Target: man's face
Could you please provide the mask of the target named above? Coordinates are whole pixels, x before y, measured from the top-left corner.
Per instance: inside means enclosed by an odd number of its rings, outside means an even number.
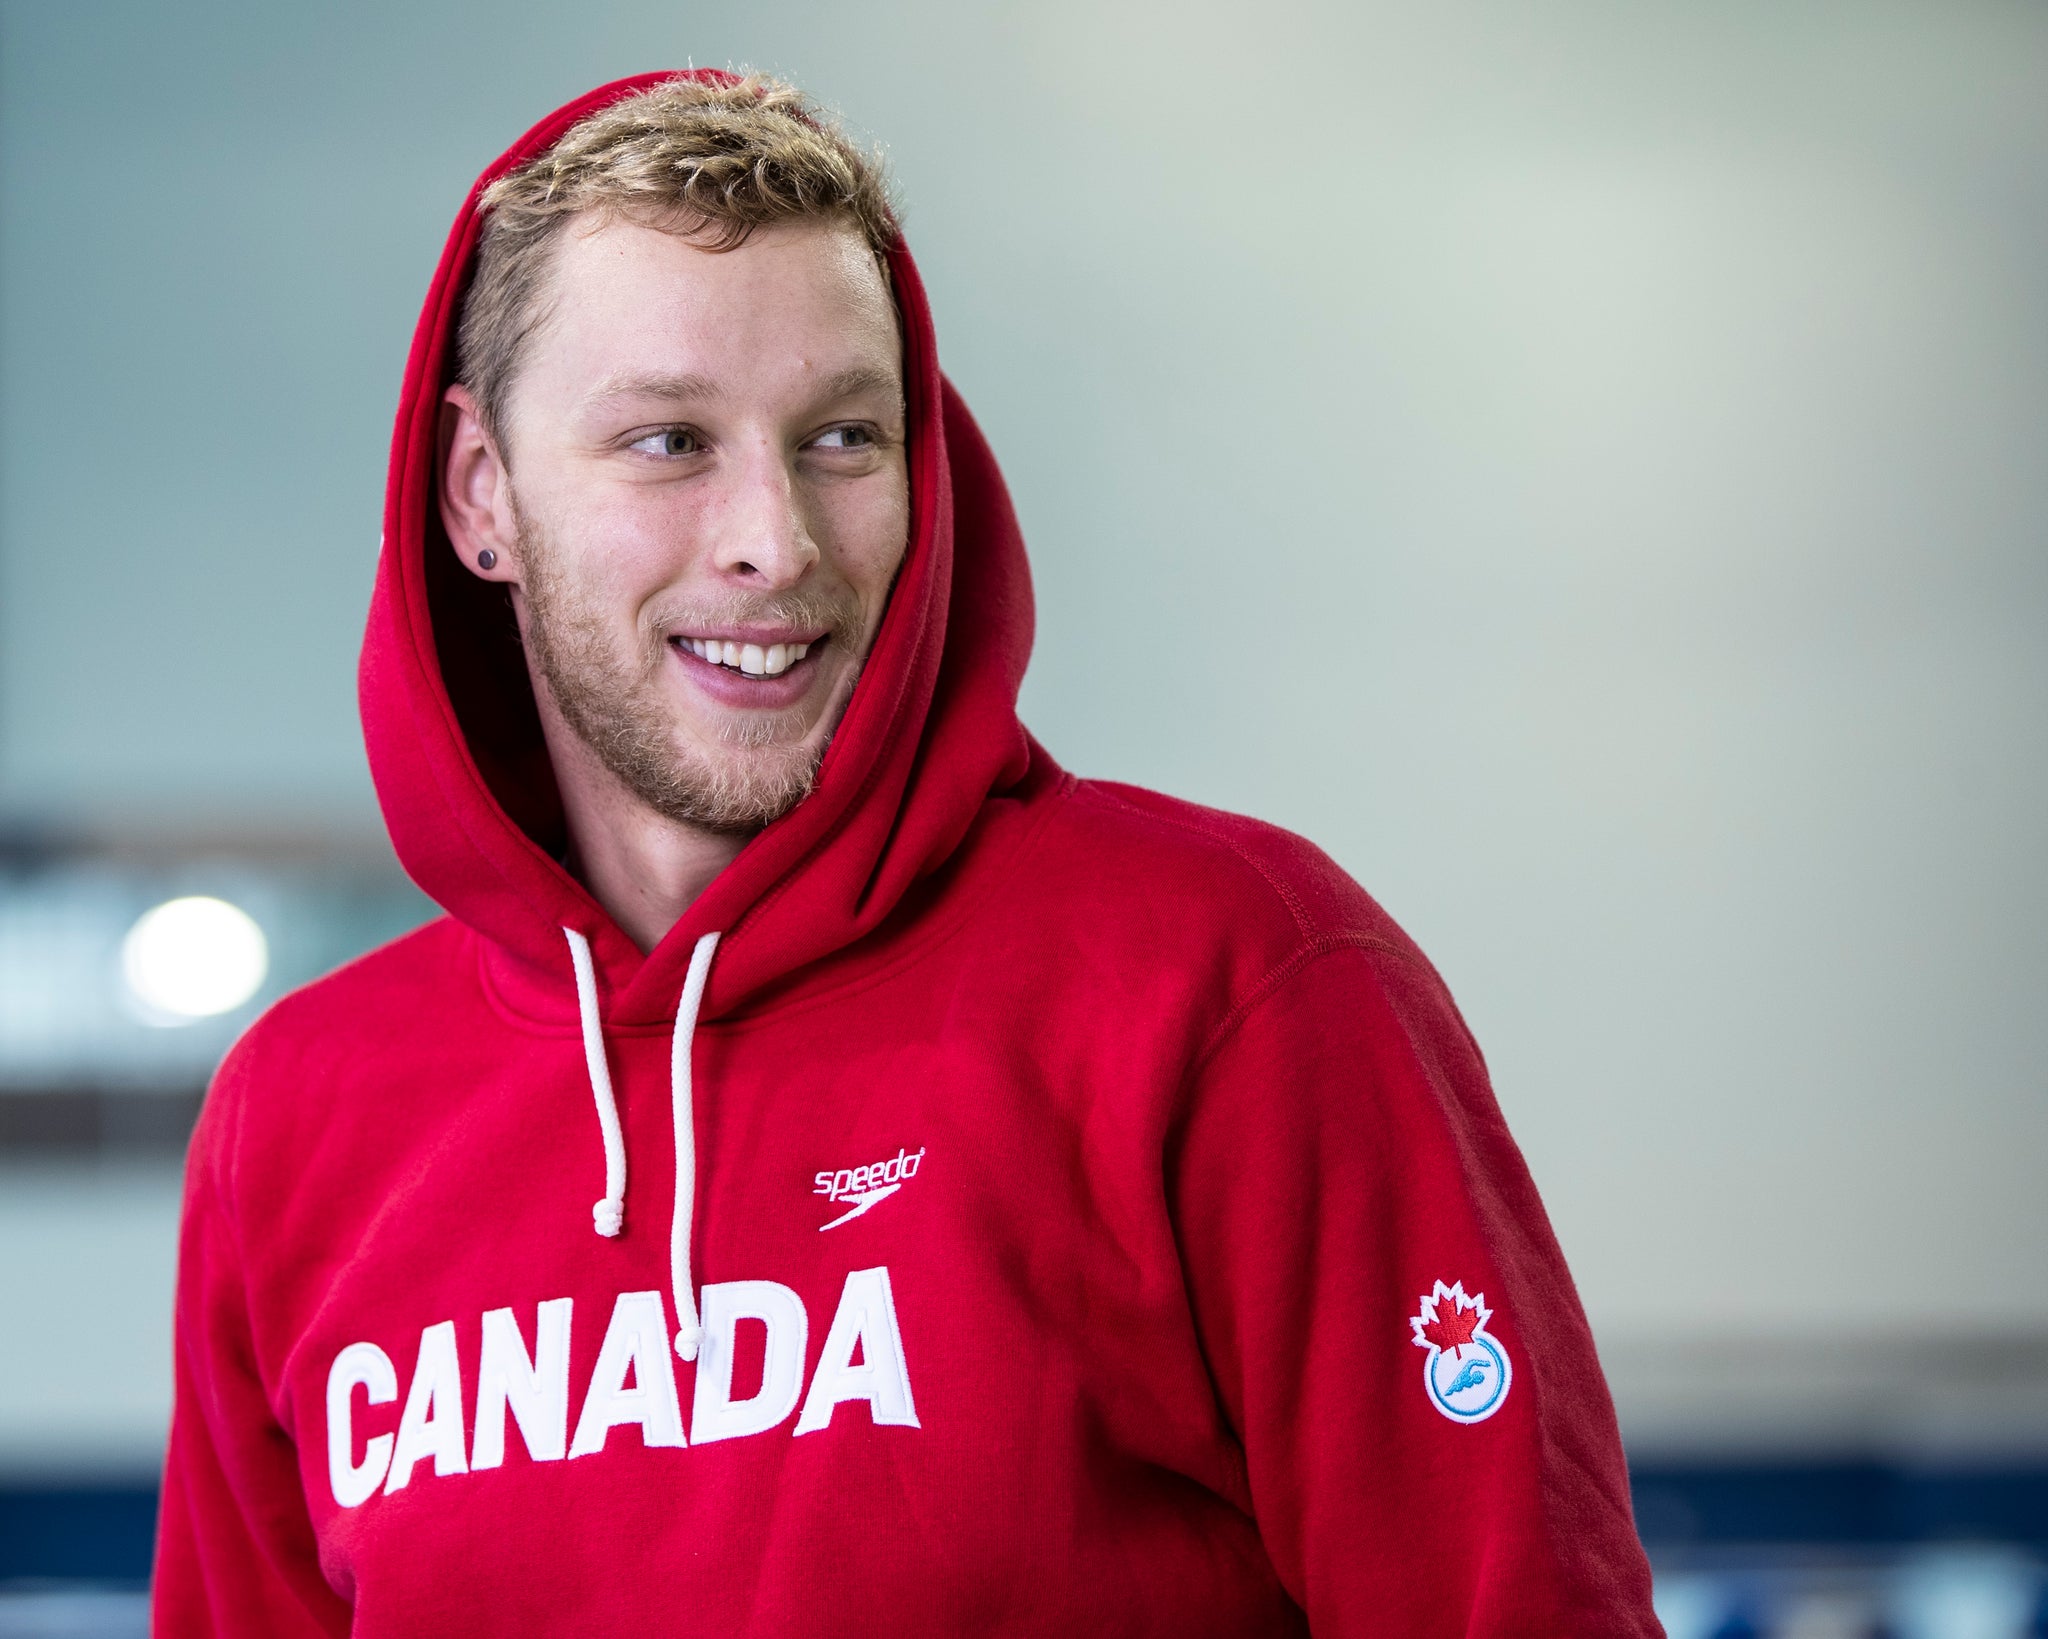
[[[712,253],[677,235],[615,221],[593,231],[573,222],[558,245],[542,323],[530,339],[508,395],[502,445],[515,530],[514,598],[533,671],[565,722],[637,799],[673,819],[723,830],[748,830],[779,816],[807,792],[877,630],[908,539],[909,505],[901,350],[895,308],[867,243],[851,228],[804,225],[760,229],[738,250]]]

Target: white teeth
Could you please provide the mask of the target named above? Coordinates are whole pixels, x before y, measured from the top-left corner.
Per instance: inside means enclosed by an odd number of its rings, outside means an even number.
[[[764,646],[695,638],[683,638],[683,642],[692,654],[711,663],[738,670],[749,676],[779,676],[805,657],[813,644],[806,642]]]

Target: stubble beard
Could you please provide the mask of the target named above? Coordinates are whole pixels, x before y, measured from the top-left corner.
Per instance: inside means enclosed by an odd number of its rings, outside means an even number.
[[[805,708],[724,714],[718,732],[722,755],[681,737],[662,686],[665,667],[676,665],[664,633],[679,628],[713,629],[753,622],[825,629],[832,643],[857,653],[862,616],[850,588],[655,605],[642,625],[636,654],[620,657],[598,612],[559,571],[545,533],[533,519],[519,513],[518,536],[526,612],[524,639],[530,657],[566,724],[634,798],[676,823],[723,833],[753,833],[791,810],[814,788],[822,759],[851,692],[848,678],[826,710],[826,732],[810,742]]]

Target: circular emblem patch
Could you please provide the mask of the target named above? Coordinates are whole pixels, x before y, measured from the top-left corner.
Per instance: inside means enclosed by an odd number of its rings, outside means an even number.
[[[1467,1297],[1460,1282],[1447,1285],[1439,1280],[1421,1300],[1420,1312],[1410,1320],[1414,1343],[1428,1351],[1424,1361],[1423,1386],[1431,1404],[1444,1416],[1458,1423],[1479,1423],[1494,1414],[1506,1400],[1513,1372],[1506,1350],[1485,1328],[1491,1314],[1481,1293]]]

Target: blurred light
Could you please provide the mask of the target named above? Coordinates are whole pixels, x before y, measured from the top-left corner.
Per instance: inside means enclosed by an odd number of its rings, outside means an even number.
[[[217,897],[191,896],[170,900],[146,912],[127,933],[122,950],[122,971],[129,991],[149,1016],[172,1024],[228,1013],[253,997],[268,973],[268,943],[260,927],[245,911]]]
[[[1905,1639],[2028,1639],[2039,1596],[2039,1569],[2011,1550],[1961,1544],[1928,1549],[1905,1567],[1897,1591],[1890,1630]]]

